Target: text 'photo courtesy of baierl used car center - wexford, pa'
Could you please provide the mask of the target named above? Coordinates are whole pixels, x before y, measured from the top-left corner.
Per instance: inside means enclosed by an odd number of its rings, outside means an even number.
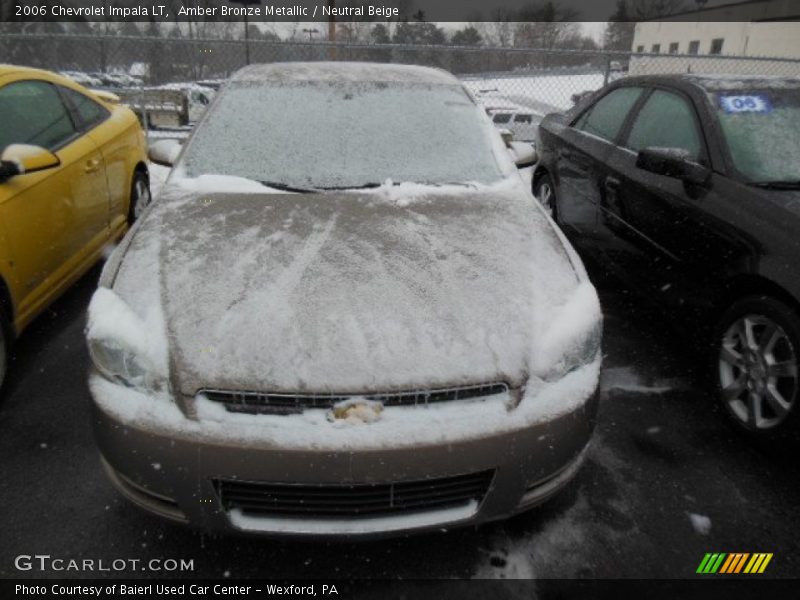
[[[3,597],[110,597],[561,598],[792,598],[799,588],[800,466],[800,6],[787,0],[411,0],[381,2],[222,0],[3,0],[0,4],[0,432],[0,583]]]

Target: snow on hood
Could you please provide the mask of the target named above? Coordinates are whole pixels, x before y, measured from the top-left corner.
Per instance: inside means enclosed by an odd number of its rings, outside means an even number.
[[[205,194],[168,185],[127,244],[120,246],[125,255],[116,273],[105,272],[101,284],[108,285],[141,316],[151,301],[160,302],[167,328],[173,389],[192,395],[202,388],[267,391],[368,392],[423,388],[503,380],[517,386],[525,382],[531,366],[546,371],[579,336],[586,320],[600,318],[595,290],[580,279],[563,244],[546,215],[520,185],[504,182],[497,186],[413,189],[413,201],[398,200],[395,190],[314,194]]]

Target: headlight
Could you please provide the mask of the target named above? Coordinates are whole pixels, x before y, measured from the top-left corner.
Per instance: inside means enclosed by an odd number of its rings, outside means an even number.
[[[602,313],[596,292],[592,284],[587,281],[580,284],[572,296],[553,316],[538,334],[532,356],[531,373],[546,381],[558,379],[570,372],[595,360],[600,352],[602,333]]]
[[[597,321],[594,325],[562,344],[560,357],[553,362],[546,371],[540,374],[543,379],[548,380],[558,379],[596,359],[600,350],[602,331],[602,321]]]
[[[128,387],[137,388],[145,390],[153,390],[159,388],[158,381],[154,375],[154,368],[146,359],[137,355],[133,350],[114,340],[96,339],[89,339],[89,352],[94,365],[103,376],[111,381],[122,384]]]
[[[143,318],[136,314],[118,295],[108,288],[100,287],[95,293],[90,304],[86,333],[90,357],[98,372],[109,381],[145,391],[157,391],[166,387],[168,367],[166,336],[159,304],[154,302]]]

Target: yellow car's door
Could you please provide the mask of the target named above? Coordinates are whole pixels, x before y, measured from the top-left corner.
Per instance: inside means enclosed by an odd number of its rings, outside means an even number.
[[[92,135],[110,115],[109,111],[81,94],[66,87],[55,85],[72,114],[73,120],[81,135],[73,142],[67,145],[56,153],[61,158],[63,166],[71,173],[73,208],[75,218],[74,237],[69,251],[70,255],[69,271],[81,264],[89,257],[96,254],[98,248],[107,243],[109,236],[109,196],[108,163],[97,140]]]
[[[108,200],[104,206],[109,218],[110,232],[118,232],[126,226],[131,190],[130,156],[135,154],[139,143],[138,135],[139,129],[125,125],[125,115],[118,112],[113,114],[99,103],[80,92],[67,88],[59,88],[72,107],[84,129],[102,154],[108,191]]]
[[[4,229],[11,253],[12,296],[18,299],[15,323],[19,329],[69,283],[69,276],[81,262],[86,260],[92,241],[108,229],[108,197],[101,155],[93,141],[80,133],[57,88],[49,82],[37,80],[12,81],[0,89],[0,114],[4,120],[0,132],[0,149],[14,143],[24,143],[43,147],[54,152],[61,162],[60,166],[38,172],[19,175],[0,185],[0,224]]]

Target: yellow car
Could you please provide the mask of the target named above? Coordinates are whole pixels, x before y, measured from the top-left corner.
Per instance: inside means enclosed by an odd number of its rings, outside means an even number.
[[[134,113],[118,103],[112,94],[90,91],[68,79],[46,71],[0,64],[0,386],[4,378],[10,343],[32,320],[97,261],[108,243],[119,239],[150,201],[145,136]]]

